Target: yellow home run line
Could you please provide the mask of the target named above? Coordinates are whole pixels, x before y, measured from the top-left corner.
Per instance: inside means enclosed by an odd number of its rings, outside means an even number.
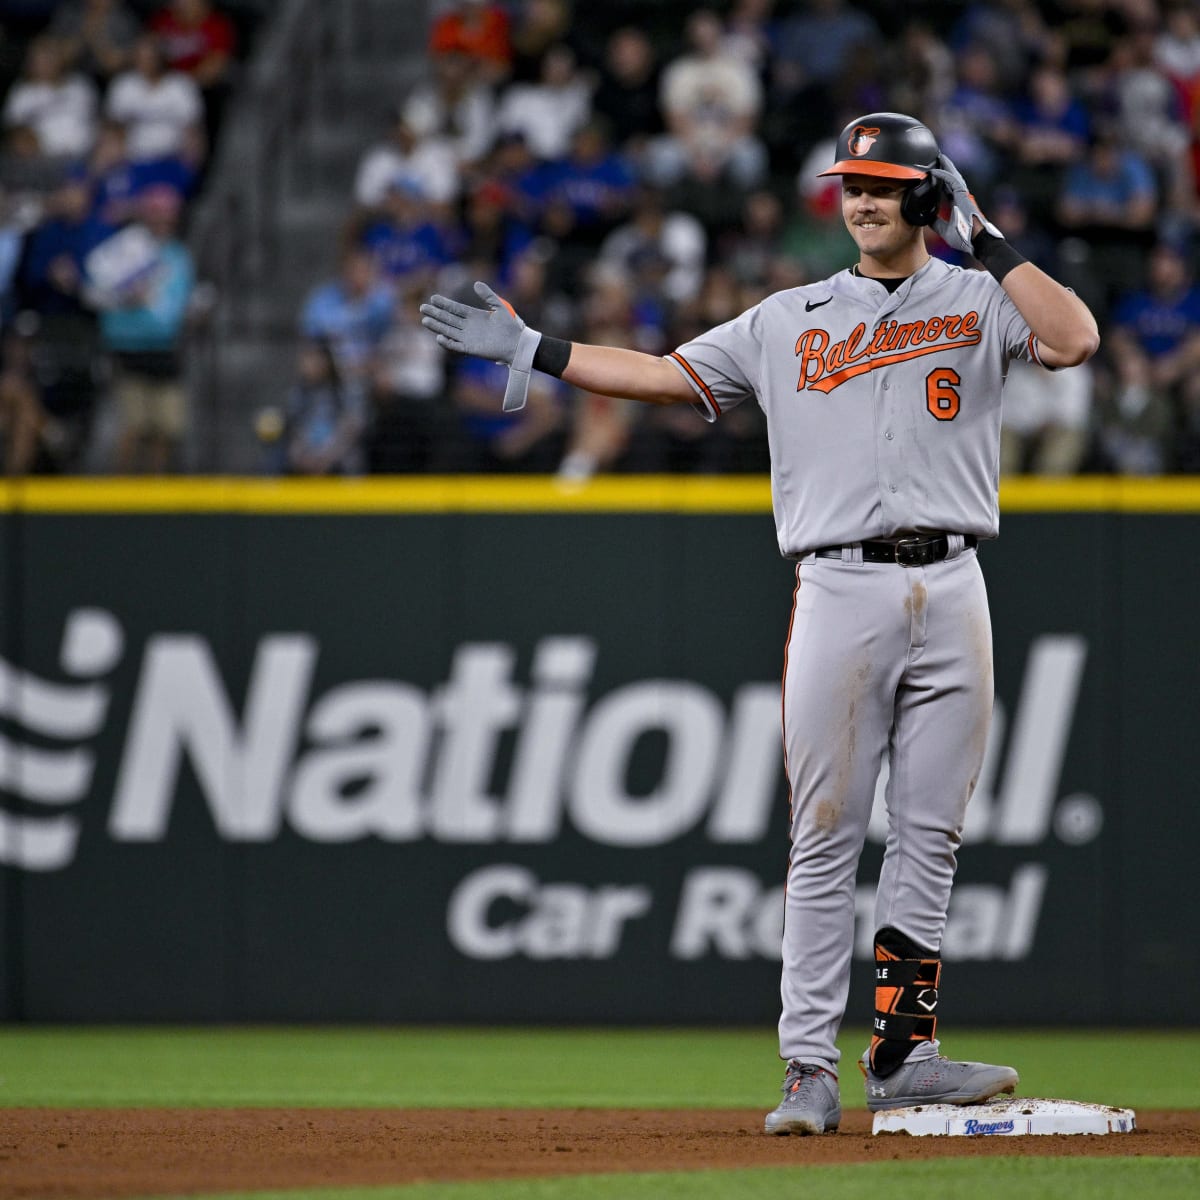
[[[27,478],[0,481],[0,511],[36,513],[172,513],[335,514],[655,512],[698,513],[769,513],[771,488],[766,476],[602,476],[583,485],[565,485],[545,476],[437,476],[310,480],[219,477],[155,478]],[[1185,477],[1148,478],[1097,476],[1060,479],[1021,478],[1004,481],[1000,493],[1002,512],[1111,511],[1137,513],[1200,513],[1200,479]]]

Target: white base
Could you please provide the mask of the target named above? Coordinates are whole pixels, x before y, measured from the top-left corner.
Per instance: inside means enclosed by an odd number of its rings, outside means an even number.
[[[1004,1097],[984,1104],[961,1106],[941,1104],[886,1110],[874,1115],[873,1134],[904,1133],[914,1136],[1008,1136],[1062,1134],[1095,1134],[1128,1133],[1135,1129],[1134,1110],[1066,1100]]]

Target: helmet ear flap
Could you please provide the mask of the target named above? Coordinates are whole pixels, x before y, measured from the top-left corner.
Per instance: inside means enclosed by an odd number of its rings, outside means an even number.
[[[932,225],[937,216],[941,195],[940,185],[932,175],[927,175],[906,189],[901,199],[900,214],[909,224],[916,226],[925,226]]]

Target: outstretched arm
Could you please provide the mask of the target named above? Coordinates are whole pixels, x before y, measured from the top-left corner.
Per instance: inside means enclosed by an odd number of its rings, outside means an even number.
[[[422,324],[437,335],[438,343],[446,349],[507,364],[511,371],[503,408],[510,412],[524,405],[530,369],[538,369],[560,377],[572,385],[594,393],[658,404],[690,403],[696,396],[682,374],[664,358],[626,349],[560,341],[529,329],[507,302],[482,283],[475,284],[475,292],[489,307],[483,310],[437,295],[421,306]]]
[[[570,356],[561,376],[566,382],[589,392],[661,405],[693,402],[697,397],[680,371],[664,358],[633,350],[580,343],[570,343]]]

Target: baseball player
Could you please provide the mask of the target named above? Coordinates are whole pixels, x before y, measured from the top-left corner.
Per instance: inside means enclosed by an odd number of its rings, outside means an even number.
[[[997,487],[1002,384],[1011,359],[1057,368],[1082,363],[1098,348],[1097,324],[1083,302],[1015,251],[982,215],[961,176],[924,125],[907,115],[874,112],[849,123],[838,139],[835,163],[821,174],[841,176],[843,220],[860,253],[857,265],[822,281],[771,295],[748,311],[660,358],[628,350],[559,341],[532,332],[484,283],[475,285],[486,311],[434,295],[421,312],[443,348],[512,363],[505,405],[519,406],[530,368],[547,371],[584,390],[656,404],[692,404],[710,422],[752,397],[767,417],[774,512],[780,551],[798,565],[783,667],[783,735],[791,802],[791,840],[784,923],[779,1056],[787,1062],[782,1101],[765,1119],[768,1134],[835,1131],[841,1118],[836,1037],[847,1001],[853,938],[855,877],[882,757],[888,755],[888,833],[874,911],[876,980],[873,1036],[860,1061],[870,1110],[936,1103],[971,1104],[1016,1089],[1015,1069],[942,1057],[936,1032],[941,943],[965,812],[983,762],[993,700],[991,621],[975,547],[998,533]],[[928,225],[984,269],[965,269],[929,256],[922,231]]]

